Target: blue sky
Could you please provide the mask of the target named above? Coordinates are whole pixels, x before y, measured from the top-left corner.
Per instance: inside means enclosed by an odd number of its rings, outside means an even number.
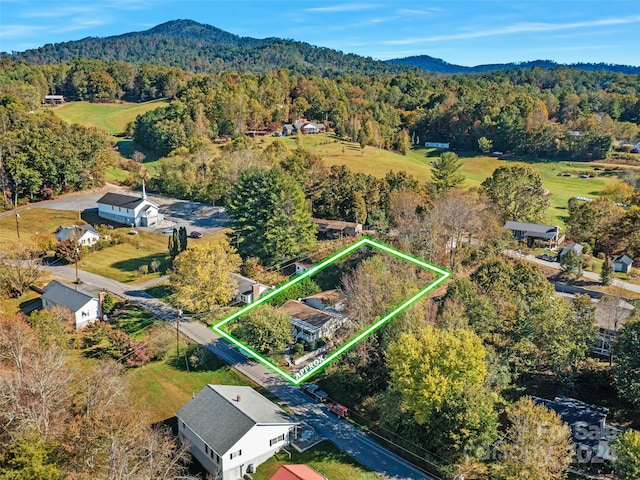
[[[190,19],[217,27],[235,34],[257,38],[276,37],[298,40],[351,53],[382,59],[424,54],[443,59],[450,63],[465,65],[546,59],[565,63],[582,62],[599,62],[640,65],[640,0],[587,1],[583,0],[511,0],[385,1],[189,0],[78,0],[69,1],[0,0],[0,51],[20,51],[46,44],[79,39],[89,36],[106,36],[144,30],[163,22],[176,19]]]

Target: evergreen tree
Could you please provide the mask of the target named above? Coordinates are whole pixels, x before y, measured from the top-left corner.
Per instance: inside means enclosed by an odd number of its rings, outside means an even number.
[[[582,265],[580,255],[575,248],[571,248],[566,254],[561,257],[560,262],[561,268],[564,275],[568,277],[579,278],[582,274]]]
[[[266,264],[275,264],[296,256],[312,247],[315,243],[315,227],[303,191],[293,178],[277,167],[270,170],[253,168],[244,171],[239,181],[231,193],[228,205],[229,216],[233,219],[233,239],[237,240],[238,250],[243,257],[258,257]]]
[[[611,258],[607,256],[602,266],[601,272],[600,279],[602,285],[607,286],[611,284],[613,279],[614,270]]]
[[[179,253],[184,251],[187,250],[187,234],[186,227],[182,226],[178,229]]]
[[[175,259],[180,252],[179,247],[178,230],[174,228],[171,236],[169,237],[168,244],[169,255],[170,255],[172,259]]]
[[[431,185],[434,192],[437,196],[462,184],[464,180],[464,176],[459,171],[461,165],[460,160],[456,154],[452,152],[445,152],[440,155],[439,160],[434,162],[432,170],[432,181]]]

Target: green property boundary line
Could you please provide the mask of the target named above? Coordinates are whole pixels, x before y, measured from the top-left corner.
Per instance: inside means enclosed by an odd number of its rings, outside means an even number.
[[[339,356],[360,342],[380,328],[404,310],[425,296],[433,289],[447,280],[452,275],[449,271],[431,264],[369,237],[364,237],[354,243],[340,250],[291,280],[272,290],[254,302],[249,304],[226,317],[211,327],[217,333],[235,346],[261,363],[294,385],[298,385],[319,372]],[[438,276],[415,294],[378,319],[366,329],[353,337],[312,368],[294,376],[280,368],[263,355],[236,339],[222,328],[236,319],[283,292],[290,287],[315,274],[337,261],[365,246],[384,252],[404,260],[412,264],[436,273]]]

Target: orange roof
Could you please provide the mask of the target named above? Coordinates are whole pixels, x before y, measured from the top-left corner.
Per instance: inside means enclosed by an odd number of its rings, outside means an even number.
[[[310,467],[304,464],[296,464],[294,465],[283,465],[278,470],[269,480],[329,480]]]

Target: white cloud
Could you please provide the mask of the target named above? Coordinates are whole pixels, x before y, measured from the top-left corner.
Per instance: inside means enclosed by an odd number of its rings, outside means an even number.
[[[87,29],[99,26],[106,24],[105,20],[79,19],[73,19],[63,26],[56,30],[59,33],[63,33],[70,32]]]
[[[368,10],[378,8],[379,5],[375,4],[347,3],[349,4],[343,4],[330,6],[306,8],[304,11],[311,12],[334,13],[339,12],[357,11]]]
[[[441,9],[435,8],[429,8],[425,9],[401,9],[397,11],[398,14],[403,15],[427,15],[433,13],[442,11]]]
[[[19,15],[24,18],[57,18],[80,14],[95,13],[103,8],[99,5],[95,4],[84,4],[82,5],[77,5],[51,8],[45,9],[41,8],[26,10]]]
[[[628,24],[640,23],[640,16],[630,16],[628,17],[608,18],[597,20],[579,22],[563,23],[519,23],[492,29],[484,29],[476,31],[464,32],[426,37],[419,37],[385,41],[380,43],[391,45],[405,45],[417,43],[423,43],[438,42],[450,40],[461,40],[515,34],[523,33],[546,32],[561,31],[575,29]]]
[[[16,38],[33,36],[39,32],[46,31],[47,27],[19,24],[14,24],[12,25],[3,25],[2,27],[1,36],[5,38]]]

